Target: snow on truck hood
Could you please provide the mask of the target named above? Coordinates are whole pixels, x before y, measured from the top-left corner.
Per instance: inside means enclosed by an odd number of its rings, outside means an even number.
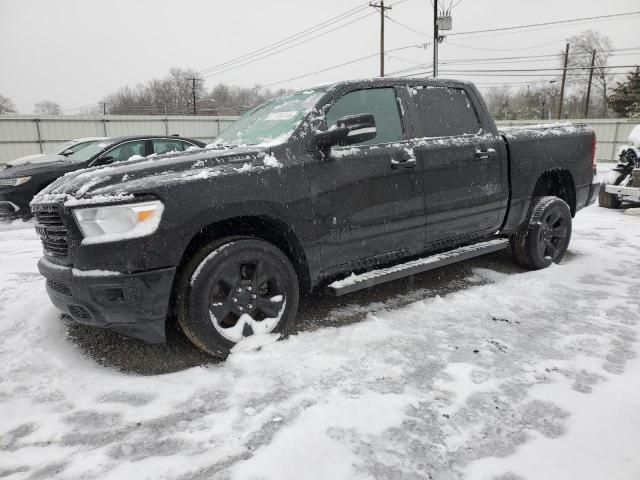
[[[68,173],[44,189],[32,200],[31,204],[48,203],[63,203],[67,206],[102,203],[111,203],[132,199],[137,194],[149,193],[150,189],[168,185],[192,181],[200,181],[224,175],[241,174],[257,169],[278,168],[282,165],[270,152],[263,148],[235,148],[233,149],[201,149],[174,154],[130,160],[123,163],[87,169]]]

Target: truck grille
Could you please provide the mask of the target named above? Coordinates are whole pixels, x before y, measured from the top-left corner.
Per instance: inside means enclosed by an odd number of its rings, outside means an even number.
[[[68,255],[68,249],[69,245],[68,238],[68,233],[58,212],[53,211],[37,211],[33,213],[36,221],[36,231],[40,237],[44,248],[45,254],[60,258],[66,258]]]

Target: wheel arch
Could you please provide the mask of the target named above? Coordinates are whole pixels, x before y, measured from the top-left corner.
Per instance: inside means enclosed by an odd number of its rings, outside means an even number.
[[[544,172],[540,175],[536,183],[533,191],[532,198],[544,196],[555,196],[562,199],[569,205],[572,217],[574,217],[577,210],[576,189],[572,174],[567,169],[552,169]]]
[[[244,236],[262,239],[274,245],[282,251],[292,263],[298,277],[301,291],[308,291],[311,284],[309,266],[307,258],[301,243],[291,228],[281,219],[265,214],[249,214],[229,217],[207,224],[197,231],[188,242],[183,252],[178,267],[179,273],[193,254],[211,242],[222,238],[236,236]]]

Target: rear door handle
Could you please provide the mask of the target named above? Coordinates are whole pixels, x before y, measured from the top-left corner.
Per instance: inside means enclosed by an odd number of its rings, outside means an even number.
[[[496,150],[492,148],[488,148],[483,150],[481,149],[476,149],[475,152],[475,157],[481,159],[487,159],[491,157],[495,157],[496,155]]]

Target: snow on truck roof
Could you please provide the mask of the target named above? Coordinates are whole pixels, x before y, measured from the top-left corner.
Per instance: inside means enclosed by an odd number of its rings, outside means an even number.
[[[448,85],[452,84],[472,86],[474,83],[464,80],[440,78],[408,77],[370,77],[366,78],[354,79],[328,83],[319,84],[313,87],[302,89],[299,92],[315,90],[323,90],[328,91],[334,88],[355,85],[403,85],[419,83],[426,85]]]

